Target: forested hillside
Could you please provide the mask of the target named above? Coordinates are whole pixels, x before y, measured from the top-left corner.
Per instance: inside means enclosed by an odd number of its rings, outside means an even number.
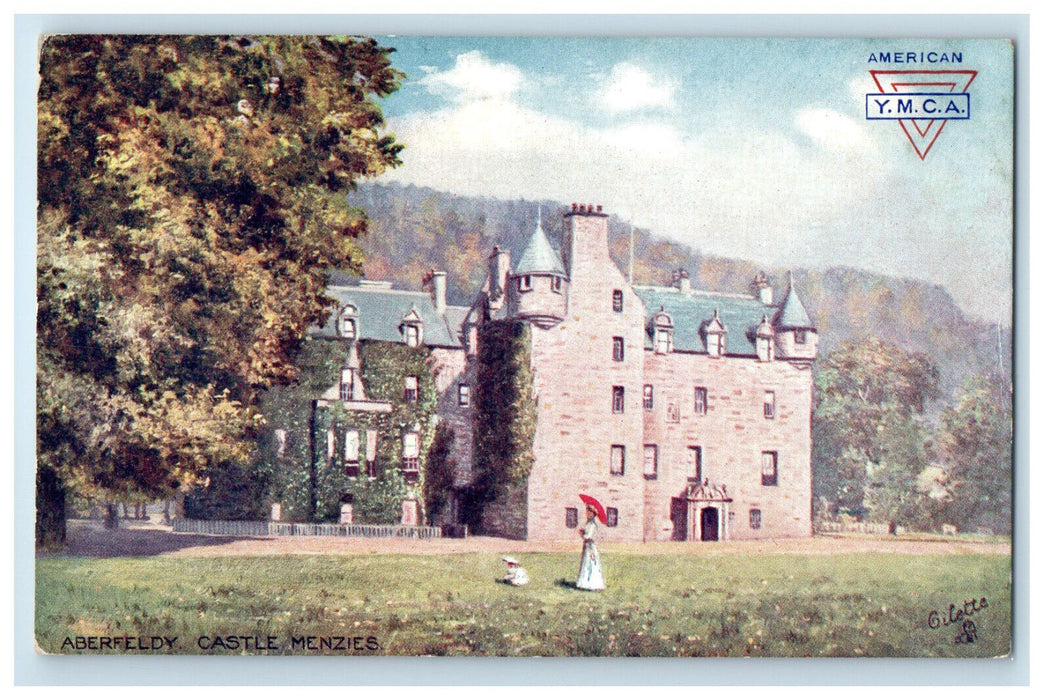
[[[548,234],[559,232],[567,202],[506,201],[489,198],[459,196],[413,186],[367,184],[350,194],[350,202],[365,209],[371,220],[369,233],[360,240],[366,254],[365,274],[370,279],[392,279],[399,288],[418,289],[424,274],[432,267],[448,271],[450,303],[468,304],[483,281],[486,257],[495,245],[510,249],[515,260],[535,227],[538,205]],[[976,374],[1011,373],[1010,329],[967,317],[943,288],[917,280],[891,277],[845,267],[825,269],[792,269],[796,285],[821,334],[822,357],[853,339],[878,338],[911,351],[926,353],[939,368],[941,401],[947,401],[965,379]],[[690,274],[694,288],[743,293],[760,266],[752,262],[711,256],[702,251],[657,238],[645,229],[635,231],[634,283],[669,285],[672,271],[683,266]],[[628,268],[630,223],[612,214],[610,221],[613,255],[624,271]],[[788,269],[765,267],[778,299],[784,293]]]

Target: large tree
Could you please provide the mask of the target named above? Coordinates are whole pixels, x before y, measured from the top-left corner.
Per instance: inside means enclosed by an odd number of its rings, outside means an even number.
[[[915,517],[922,498],[916,481],[929,459],[926,431],[919,419],[927,403],[937,395],[938,371],[929,358],[878,340],[849,343],[832,353],[820,366],[817,377],[817,405],[813,421],[813,460],[815,516],[826,517],[840,512],[867,513],[875,519],[892,522],[907,522]]]
[[[365,212],[349,207],[344,196],[358,180],[397,165],[400,146],[386,133],[377,99],[397,89],[402,75],[390,65],[390,50],[369,39],[338,37],[207,37],[64,36],[48,38],[41,47],[38,116],[38,543],[48,545],[64,539],[64,505],[68,492],[165,496],[196,482],[207,469],[246,457],[247,436],[260,422],[252,405],[261,389],[294,377],[293,358],[306,328],[324,320],[329,302],[324,293],[329,268],[360,269],[363,259],[355,240],[366,228]]]
[[[990,377],[981,376],[970,379],[958,392],[954,404],[943,412],[938,438],[938,445],[944,468],[943,486],[946,492],[944,516],[960,530],[975,530],[981,526],[1000,533],[1010,533],[1012,528],[1012,458],[1013,432],[1010,390],[1005,383]]]

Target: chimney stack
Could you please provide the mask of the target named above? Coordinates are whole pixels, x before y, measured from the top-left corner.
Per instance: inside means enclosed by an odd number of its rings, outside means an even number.
[[[502,306],[506,292],[507,279],[510,268],[510,253],[495,246],[489,257],[489,273],[488,288],[490,303],[495,309]]]
[[[773,291],[768,279],[764,272],[760,271],[755,277],[751,283],[750,287],[752,292],[761,303],[765,305],[771,305],[773,302]]]
[[[685,268],[680,267],[673,275],[673,285],[682,293],[689,293],[691,290],[691,284],[689,275]]]
[[[431,294],[432,302],[438,315],[444,315],[447,304],[447,272],[435,270],[432,269],[429,276],[429,290]]]

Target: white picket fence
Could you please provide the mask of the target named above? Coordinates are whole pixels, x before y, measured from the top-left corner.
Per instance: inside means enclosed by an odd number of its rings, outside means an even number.
[[[368,524],[299,523],[277,522],[202,520],[179,518],[174,521],[172,527],[174,532],[190,534],[266,537],[271,536],[330,536],[376,538],[405,538],[428,539],[441,537],[440,528],[427,526],[413,526],[390,524],[375,525]]]
[[[880,534],[884,535],[888,533],[888,523],[858,522],[850,522],[846,523],[838,521],[815,521],[814,526],[815,532],[822,534],[841,533],[864,534]],[[896,531],[900,534],[908,532],[908,528],[899,524]]]

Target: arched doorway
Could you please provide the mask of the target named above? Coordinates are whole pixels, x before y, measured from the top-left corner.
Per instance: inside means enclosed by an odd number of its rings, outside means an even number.
[[[697,484],[688,488],[684,498],[676,499],[677,504],[673,503],[673,524],[677,524],[674,517],[674,505],[679,505],[680,513],[685,505],[685,517],[682,517],[685,532],[681,533],[684,539],[695,541],[716,541],[729,539],[729,504],[733,501],[728,497],[725,485],[716,486],[711,485],[706,478],[701,484]]]
[[[701,535],[700,539],[703,541],[717,541],[719,538],[719,514],[718,509],[712,506],[708,506],[701,510]]]

